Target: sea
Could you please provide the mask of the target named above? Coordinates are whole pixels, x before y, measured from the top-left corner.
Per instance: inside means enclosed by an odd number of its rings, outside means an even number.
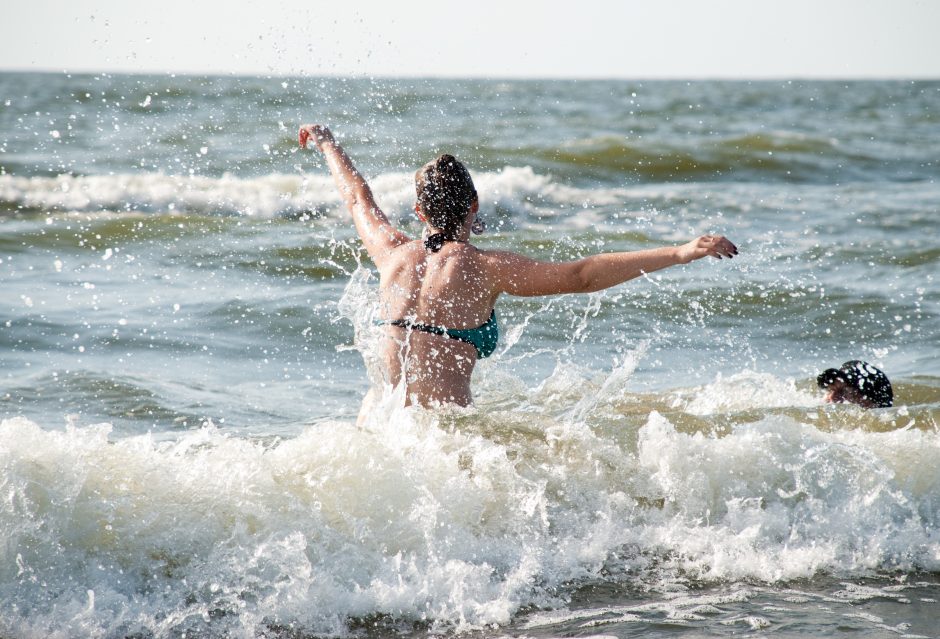
[[[583,81],[3,73],[0,86],[0,638],[300,638],[821,637],[940,637],[940,81]],[[473,243],[550,261],[679,244],[706,232],[727,235],[741,251],[733,260],[711,258],[647,275],[599,293],[498,300],[502,339],[495,355],[477,364],[471,408],[419,409],[387,396],[357,426],[357,415],[374,373],[377,278],[319,153],[298,148],[296,132],[302,123],[328,124],[363,172],[388,218],[416,238],[423,230],[414,215],[413,171],[444,151],[470,167],[488,230]],[[866,360],[891,378],[896,405],[874,410],[825,403],[815,376],[848,360]]]

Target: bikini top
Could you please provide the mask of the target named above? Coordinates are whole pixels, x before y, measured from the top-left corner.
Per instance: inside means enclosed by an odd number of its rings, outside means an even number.
[[[499,333],[497,320],[494,309],[486,322],[479,327],[466,329],[448,329],[443,327],[414,322],[407,319],[387,320],[380,320],[378,324],[386,324],[436,335],[444,336],[473,345],[476,349],[478,359],[489,357],[495,350],[498,343]]]

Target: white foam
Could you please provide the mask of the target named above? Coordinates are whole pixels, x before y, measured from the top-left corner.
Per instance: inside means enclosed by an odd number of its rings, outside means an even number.
[[[330,176],[325,172],[298,174],[273,174],[256,177],[177,175],[143,172],[134,174],[40,177],[0,176],[0,204],[52,212],[175,213],[215,215],[239,215],[269,217],[283,215],[298,216],[308,212],[343,217],[341,199]],[[479,172],[474,175],[485,217],[496,206],[528,226],[542,224],[541,219],[550,219],[556,226],[561,220],[570,228],[591,228],[607,218],[593,207],[619,207],[631,197],[626,189],[583,189],[557,183],[549,176],[537,174],[529,167],[506,167],[497,172]],[[406,172],[389,172],[367,177],[379,204],[393,218],[411,218],[415,198],[413,174]]]
[[[925,430],[826,432],[786,417],[772,416],[736,427],[723,437],[681,432],[655,412],[633,437],[613,438],[594,426],[590,409],[563,411],[557,406],[488,413],[469,408],[430,414],[386,400],[362,429],[340,420],[316,424],[292,440],[260,441],[229,436],[211,426],[162,442],[146,436],[112,440],[108,425],[48,430],[21,418],[0,422],[0,634],[19,636],[121,636],[145,629],[158,636],[210,625],[236,636],[255,636],[271,623],[290,624],[314,634],[342,633],[348,619],[379,615],[412,621],[429,620],[436,629],[467,629],[507,623],[522,605],[557,606],[565,584],[604,579],[601,572],[655,579],[668,593],[671,580],[678,586],[657,609],[630,607],[532,619],[532,626],[582,619],[587,626],[663,614],[678,624],[709,613],[709,607],[748,596],[743,590],[702,599],[678,587],[689,576],[718,581],[802,579],[818,574],[855,575],[883,569],[940,570],[940,434]],[[871,597],[872,593],[846,587],[846,598]],[[609,379],[629,374],[630,357]],[[740,617],[740,623],[758,628],[760,619]]]
[[[0,201],[11,205],[58,212],[165,212],[268,216],[303,213],[318,205],[335,206],[340,202],[329,176],[308,176],[275,174],[253,178],[239,178],[231,175],[215,178],[200,176],[175,176],[158,173],[78,176],[62,175],[55,177],[22,177],[0,174]]]
[[[708,579],[736,579],[746,576],[772,581],[808,577],[820,572],[861,572],[885,568],[936,570],[940,565],[940,536],[936,523],[940,514],[931,495],[940,489],[940,438],[937,433],[912,430],[877,433],[850,431],[828,433],[784,417],[767,417],[756,423],[737,426],[731,435],[719,438],[679,433],[664,417],[654,413],[640,434],[639,455],[641,465],[648,473],[651,491],[664,499],[663,519],[642,535],[667,541],[668,546],[682,549],[676,563]]]
[[[382,613],[414,619],[431,618],[461,627],[508,622],[513,611],[531,598],[534,582],[547,574],[552,581],[582,574],[582,563],[604,557],[570,550],[584,537],[562,525],[555,541],[547,513],[546,481],[519,472],[500,446],[477,436],[443,431],[426,414],[401,411],[381,430],[361,430],[344,423],[324,423],[274,447],[226,437],[211,427],[164,444],[143,436],[109,443],[107,426],[50,432],[19,418],[0,424],[0,458],[7,496],[0,513],[5,542],[0,569],[0,595],[13,634],[90,626],[105,634],[129,633],[140,627],[168,629],[198,626],[202,617],[228,611],[236,628],[255,630],[266,619],[292,619],[317,632],[335,632],[347,618]],[[561,553],[547,552],[557,543],[567,550]]]
[[[678,391],[674,394],[673,407],[681,407],[690,414],[701,415],[780,407],[809,407],[821,405],[819,394],[797,389],[794,379],[781,379],[769,373],[761,373],[745,370],[727,377],[718,372],[714,382],[700,387]]]

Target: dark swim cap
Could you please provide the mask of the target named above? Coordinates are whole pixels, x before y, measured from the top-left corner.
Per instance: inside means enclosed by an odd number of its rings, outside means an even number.
[[[877,407],[889,407],[893,405],[893,391],[887,376],[880,370],[864,361],[853,360],[845,363],[838,369],[831,368],[824,371],[817,377],[817,383],[820,388],[825,388],[838,380],[855,389],[861,396],[870,401]]]

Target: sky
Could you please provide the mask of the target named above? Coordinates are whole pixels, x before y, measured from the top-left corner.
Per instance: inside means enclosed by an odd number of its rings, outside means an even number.
[[[191,0],[128,1],[32,0],[4,3],[4,36],[0,40],[0,70],[213,73],[250,75],[544,78],[940,78],[940,0],[583,0],[560,2],[485,0],[459,3],[442,0],[358,1],[279,0],[222,3]]]

